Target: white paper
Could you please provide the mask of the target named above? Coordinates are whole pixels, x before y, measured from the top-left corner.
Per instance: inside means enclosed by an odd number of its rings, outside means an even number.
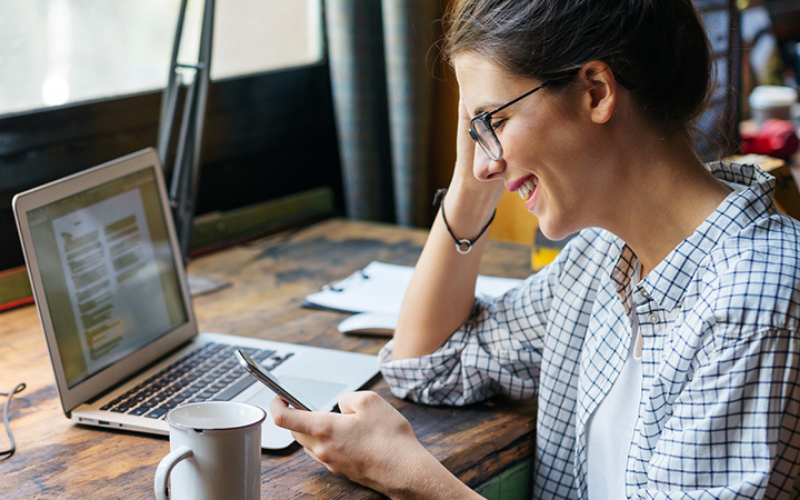
[[[400,309],[403,297],[411,279],[414,268],[373,261],[363,269],[342,280],[325,286],[322,291],[306,296],[306,306],[315,307],[354,313],[366,312],[392,314],[398,314]],[[499,296],[519,284],[521,280],[480,275],[476,285],[476,295]]]

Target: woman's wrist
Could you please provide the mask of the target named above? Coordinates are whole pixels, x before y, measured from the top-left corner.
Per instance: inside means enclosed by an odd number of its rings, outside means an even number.
[[[454,178],[441,201],[441,209],[444,213],[448,228],[453,236],[458,240],[466,239],[471,241],[478,238],[481,233],[490,223],[493,217],[502,192],[494,193],[483,181],[477,188],[473,186],[466,186],[461,182],[457,182]]]
[[[457,236],[450,225],[446,215],[444,200],[448,189],[440,189],[436,194],[434,203],[439,202],[442,221],[443,222],[455,245],[457,252],[463,255],[467,254],[471,251],[473,246],[486,232],[494,219],[496,214],[496,209],[492,214],[489,220],[473,238],[466,237],[462,238]]]
[[[437,500],[459,498],[480,497],[472,491],[450,472],[432,455],[423,448],[412,463],[408,463],[402,469],[407,474],[399,474],[395,477],[404,476],[407,480],[394,484],[385,494],[394,500]]]

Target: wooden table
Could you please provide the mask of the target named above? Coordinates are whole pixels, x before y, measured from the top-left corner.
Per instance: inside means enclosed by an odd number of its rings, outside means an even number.
[[[395,226],[332,219],[303,229],[286,232],[198,258],[189,265],[189,272],[232,281],[232,287],[193,299],[201,330],[204,330],[376,354],[385,339],[344,336],[335,329],[345,314],[300,308],[304,296],[319,289],[322,284],[344,277],[374,260],[413,266],[427,235],[423,230],[400,229]],[[151,499],[154,472],[160,459],[169,451],[168,438],[76,426],[62,414],[52,371],[35,307],[29,306],[0,314],[0,392],[6,392],[21,381],[29,386],[11,404],[11,424],[19,451],[9,460],[0,463],[0,499]],[[521,459],[532,456],[536,404],[496,399],[466,408],[428,407],[395,399],[382,379],[369,386],[391,402],[410,420],[420,440],[448,468],[469,485],[478,486]],[[285,451],[262,454],[262,498],[296,499],[307,498],[380,498],[372,491],[331,473],[308,458],[296,444]],[[481,273],[522,279],[529,274],[530,247],[491,242]],[[4,429],[0,433],[0,449],[7,446]]]

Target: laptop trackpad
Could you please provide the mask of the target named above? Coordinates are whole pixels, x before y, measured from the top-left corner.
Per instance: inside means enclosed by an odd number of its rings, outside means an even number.
[[[281,383],[286,390],[297,397],[300,401],[309,404],[314,408],[326,411],[332,409],[338,401],[339,396],[347,387],[343,384],[339,384],[314,380],[286,376],[279,379]],[[265,408],[269,408],[269,404],[275,396],[271,390],[264,388],[252,397],[247,400],[248,403]]]

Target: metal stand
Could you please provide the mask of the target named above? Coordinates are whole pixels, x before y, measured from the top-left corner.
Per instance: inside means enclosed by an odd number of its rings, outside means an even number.
[[[187,86],[171,180],[169,198],[184,264],[188,263],[199,177],[200,153],[211,62],[215,6],[215,0],[205,0],[200,39],[198,59],[195,64],[181,64],[178,60],[188,0],[182,0],[173,45],[167,85],[163,95],[160,117],[157,149],[161,164],[168,171],[168,153],[171,148],[180,87]],[[190,276],[189,285],[193,295],[229,285],[221,281],[217,287],[208,287],[210,278]],[[203,282],[202,286],[194,285]]]
[[[198,58],[196,64],[182,64],[177,61],[181,43],[188,0],[182,0],[174,40],[168,77],[168,83],[163,95],[160,118],[157,148],[161,164],[167,169],[167,156],[171,147],[180,87],[188,80],[179,134],[175,162],[172,166],[172,178],[170,186],[170,203],[184,261],[188,264],[188,259],[199,176],[199,160],[211,61],[215,0],[205,0]]]

